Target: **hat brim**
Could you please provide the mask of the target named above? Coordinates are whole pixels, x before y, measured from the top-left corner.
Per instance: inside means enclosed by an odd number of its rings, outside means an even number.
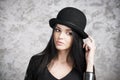
[[[78,27],[75,25],[69,22],[59,20],[55,18],[53,18],[49,20],[49,23],[50,27],[54,29],[56,25],[57,24],[61,24],[69,27],[74,31],[76,32],[84,39],[88,37],[87,33],[83,31],[80,27]]]

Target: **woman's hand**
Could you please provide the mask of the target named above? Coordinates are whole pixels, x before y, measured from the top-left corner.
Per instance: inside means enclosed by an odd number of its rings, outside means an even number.
[[[86,39],[85,39],[84,43],[83,48],[85,48],[86,52],[85,58],[86,58],[87,67],[86,72],[93,72],[94,58],[95,52],[96,46],[95,48],[95,43],[92,37],[90,36]]]

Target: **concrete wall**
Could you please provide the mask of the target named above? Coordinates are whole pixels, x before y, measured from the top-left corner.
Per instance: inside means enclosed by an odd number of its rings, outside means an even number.
[[[31,56],[42,51],[45,47],[46,46],[51,34],[51,29],[49,26],[48,22],[50,18],[56,17],[57,12],[61,9],[67,6],[72,6],[78,8],[83,11],[86,15],[88,20],[86,31],[88,33],[95,39],[97,48],[96,52],[95,61],[97,80],[119,80],[120,78],[120,26],[120,0],[0,0],[0,80],[23,80],[29,60]]]

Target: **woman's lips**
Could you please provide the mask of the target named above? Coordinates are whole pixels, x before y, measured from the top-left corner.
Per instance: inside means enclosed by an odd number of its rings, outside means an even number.
[[[56,44],[60,46],[64,44],[64,43],[60,41],[56,41]]]

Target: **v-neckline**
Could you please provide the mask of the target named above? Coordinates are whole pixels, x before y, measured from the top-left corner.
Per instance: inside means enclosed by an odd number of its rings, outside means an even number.
[[[48,68],[47,66],[47,71],[50,76],[57,80],[61,80],[69,76],[73,70],[73,67],[70,72],[63,77],[59,79],[54,76],[48,69]]]

